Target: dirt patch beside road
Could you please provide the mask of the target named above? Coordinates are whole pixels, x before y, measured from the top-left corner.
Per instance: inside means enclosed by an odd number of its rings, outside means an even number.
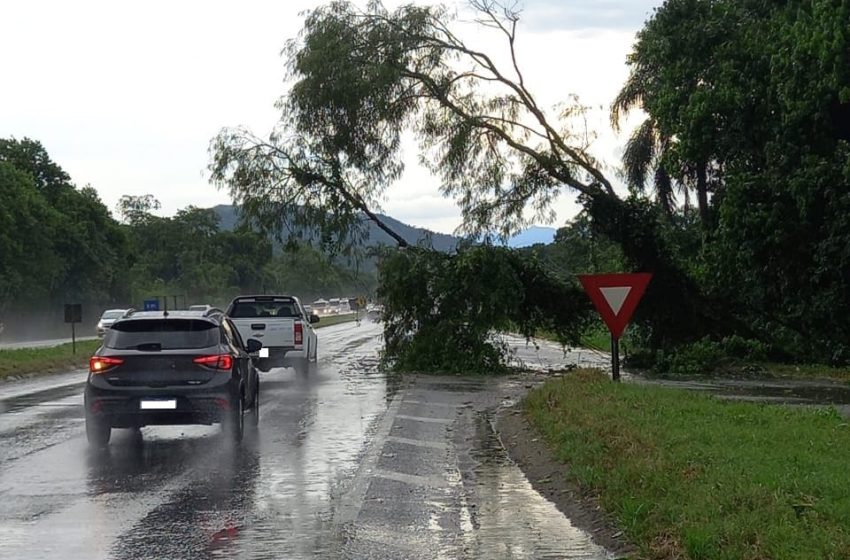
[[[568,466],[556,459],[536,430],[527,423],[521,411],[521,404],[510,408],[502,409],[494,419],[495,427],[502,442],[510,457],[522,470],[535,490],[554,504],[576,526],[592,534],[596,542],[610,551],[625,558],[634,553],[635,549],[626,540],[622,531],[611,516],[602,511],[597,499],[582,492],[578,486],[566,479],[565,473]]]

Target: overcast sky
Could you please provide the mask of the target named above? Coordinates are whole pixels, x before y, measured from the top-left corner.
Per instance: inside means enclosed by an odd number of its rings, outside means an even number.
[[[301,12],[322,3],[303,0],[245,0],[241,2],[152,0],[142,3],[87,0],[5,2],[0,27],[3,85],[0,89],[0,137],[32,138],[41,141],[54,160],[67,171],[78,186],[92,185],[111,209],[122,194],[154,194],[162,203],[164,216],[190,204],[203,207],[229,202],[227,195],[209,184],[206,171],[209,140],[224,126],[245,125],[264,135],[278,119],[273,104],[284,92],[281,47],[302,28]],[[607,125],[607,108],[627,75],[625,60],[638,30],[660,0],[526,0],[519,33],[520,62],[530,86],[544,105],[552,105],[576,93],[586,105],[599,107],[591,121],[599,133],[593,152],[612,168],[617,165],[624,136],[616,137]],[[388,190],[382,210],[403,222],[449,233],[460,223],[458,207],[438,194],[438,180],[412,163],[403,178]],[[557,204],[559,226],[575,212],[573,197],[565,194]],[[416,153],[408,153],[408,160],[416,162]]]

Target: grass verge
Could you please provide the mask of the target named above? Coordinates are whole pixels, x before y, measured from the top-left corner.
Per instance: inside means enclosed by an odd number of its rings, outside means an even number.
[[[72,354],[72,343],[65,344],[53,347],[0,350],[0,380],[12,376],[42,373],[50,373],[59,371],[85,367],[91,355],[100,345],[100,340],[77,341],[76,348],[76,354]]]
[[[351,314],[324,316],[321,317],[319,322],[313,325],[315,329],[334,325],[347,322],[353,322],[356,318],[355,314],[351,313]]]
[[[850,425],[833,409],[806,410],[774,405],[726,402],[681,390],[613,383],[595,370],[580,370],[574,375],[547,383],[529,394],[524,403],[526,417],[541,432],[560,460],[568,463],[567,476],[599,500],[602,507],[613,515],[640,551],[641,559],[691,558],[697,560],[732,559],[813,559],[846,558],[850,547],[850,499],[847,492],[847,466],[850,462]]]

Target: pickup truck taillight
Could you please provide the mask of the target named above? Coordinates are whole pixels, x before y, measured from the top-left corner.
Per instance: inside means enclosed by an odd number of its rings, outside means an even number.
[[[303,326],[301,322],[294,322],[294,344],[299,345],[303,344]]]

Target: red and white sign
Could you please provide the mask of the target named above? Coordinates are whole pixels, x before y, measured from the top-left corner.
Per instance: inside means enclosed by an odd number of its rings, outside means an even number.
[[[626,327],[643,295],[652,275],[651,273],[632,273],[625,274],[578,275],[579,280],[614,337],[619,339]]]

